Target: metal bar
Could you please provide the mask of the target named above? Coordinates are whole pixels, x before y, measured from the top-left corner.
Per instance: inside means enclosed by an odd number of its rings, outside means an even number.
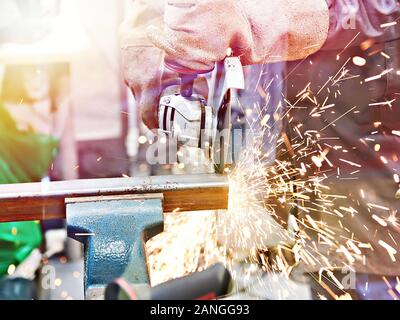
[[[4,185],[0,185],[0,222],[58,219],[65,219],[65,198],[71,198],[133,194],[161,193],[165,196],[163,206],[164,212],[171,212],[179,208],[179,211],[194,211],[205,210],[226,209],[228,202],[228,182],[225,176],[210,174],[201,175],[182,175],[103,179],[79,180]]]

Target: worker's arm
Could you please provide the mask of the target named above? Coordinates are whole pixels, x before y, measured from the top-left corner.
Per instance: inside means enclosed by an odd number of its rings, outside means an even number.
[[[224,59],[228,48],[233,49],[235,55],[240,56],[243,64],[254,64],[266,62],[298,60],[318,51],[323,45],[328,36],[329,22],[329,12],[326,0],[203,0],[197,1],[191,0],[171,0],[166,3],[164,18],[164,28],[154,27],[148,27],[148,35],[155,46],[165,51],[167,58],[189,69],[196,70],[204,70],[211,69],[215,61],[220,61]]]

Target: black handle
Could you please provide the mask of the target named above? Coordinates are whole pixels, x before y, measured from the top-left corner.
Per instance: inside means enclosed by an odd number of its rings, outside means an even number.
[[[232,280],[230,273],[221,263],[214,265],[205,271],[194,273],[184,277],[169,281],[152,288],[147,285],[130,284],[126,280],[119,278],[107,286],[105,293],[105,300],[194,300],[212,300],[227,295],[230,291]]]
[[[229,292],[231,281],[231,277],[229,271],[221,264],[217,264],[204,271],[196,273],[194,273],[185,277],[170,281],[164,283],[151,289],[150,296],[151,300],[212,300],[225,295]]]

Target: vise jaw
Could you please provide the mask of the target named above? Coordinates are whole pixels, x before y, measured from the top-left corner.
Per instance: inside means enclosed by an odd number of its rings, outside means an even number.
[[[154,236],[163,231],[163,194],[153,194],[106,196],[79,198],[66,198],[66,215],[68,226],[68,236],[84,244],[84,261],[85,269],[84,283],[86,299],[102,299],[105,286],[116,278],[123,276],[127,280],[132,283],[148,283],[149,279],[144,246],[145,242]]]

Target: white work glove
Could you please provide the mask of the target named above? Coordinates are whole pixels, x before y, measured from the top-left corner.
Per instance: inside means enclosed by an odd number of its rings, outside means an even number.
[[[132,91],[138,108],[140,116],[147,128],[154,129],[158,128],[158,109],[161,94],[164,88],[171,85],[180,83],[177,74],[164,67],[163,62],[163,53],[160,49],[150,46],[144,46],[139,44],[136,46],[131,45],[122,48],[122,59],[125,81]],[[198,78],[195,82],[194,91],[202,95],[207,99],[207,81],[203,78]]]
[[[140,115],[145,125],[150,129],[157,128],[157,107],[159,103],[159,97],[161,93],[161,78],[162,74],[161,70],[162,58],[162,52],[156,48],[146,47],[128,47],[122,49],[122,57],[124,68],[124,75],[126,83],[131,89],[138,107]]]
[[[140,115],[145,125],[150,129],[154,129],[158,127],[157,114],[160,96],[164,87],[173,84],[179,83],[178,75],[163,66],[164,52],[153,45],[147,36],[146,29],[149,25],[162,27],[163,23],[163,3],[160,1],[153,1],[135,0],[133,9],[134,15],[122,23],[120,30],[120,35],[122,62],[125,81],[132,91],[138,107]],[[195,91],[205,96],[207,84],[205,79],[198,79],[195,84]]]
[[[232,49],[235,56],[240,56],[244,65],[267,62],[297,60],[305,57],[319,50],[327,38],[329,26],[329,11],[325,0],[195,0],[167,0],[165,9],[163,30],[158,26],[148,26],[148,35],[154,45],[164,51],[167,59],[173,61],[190,70],[209,70],[213,68],[214,62],[223,60],[226,56],[228,47]]]

